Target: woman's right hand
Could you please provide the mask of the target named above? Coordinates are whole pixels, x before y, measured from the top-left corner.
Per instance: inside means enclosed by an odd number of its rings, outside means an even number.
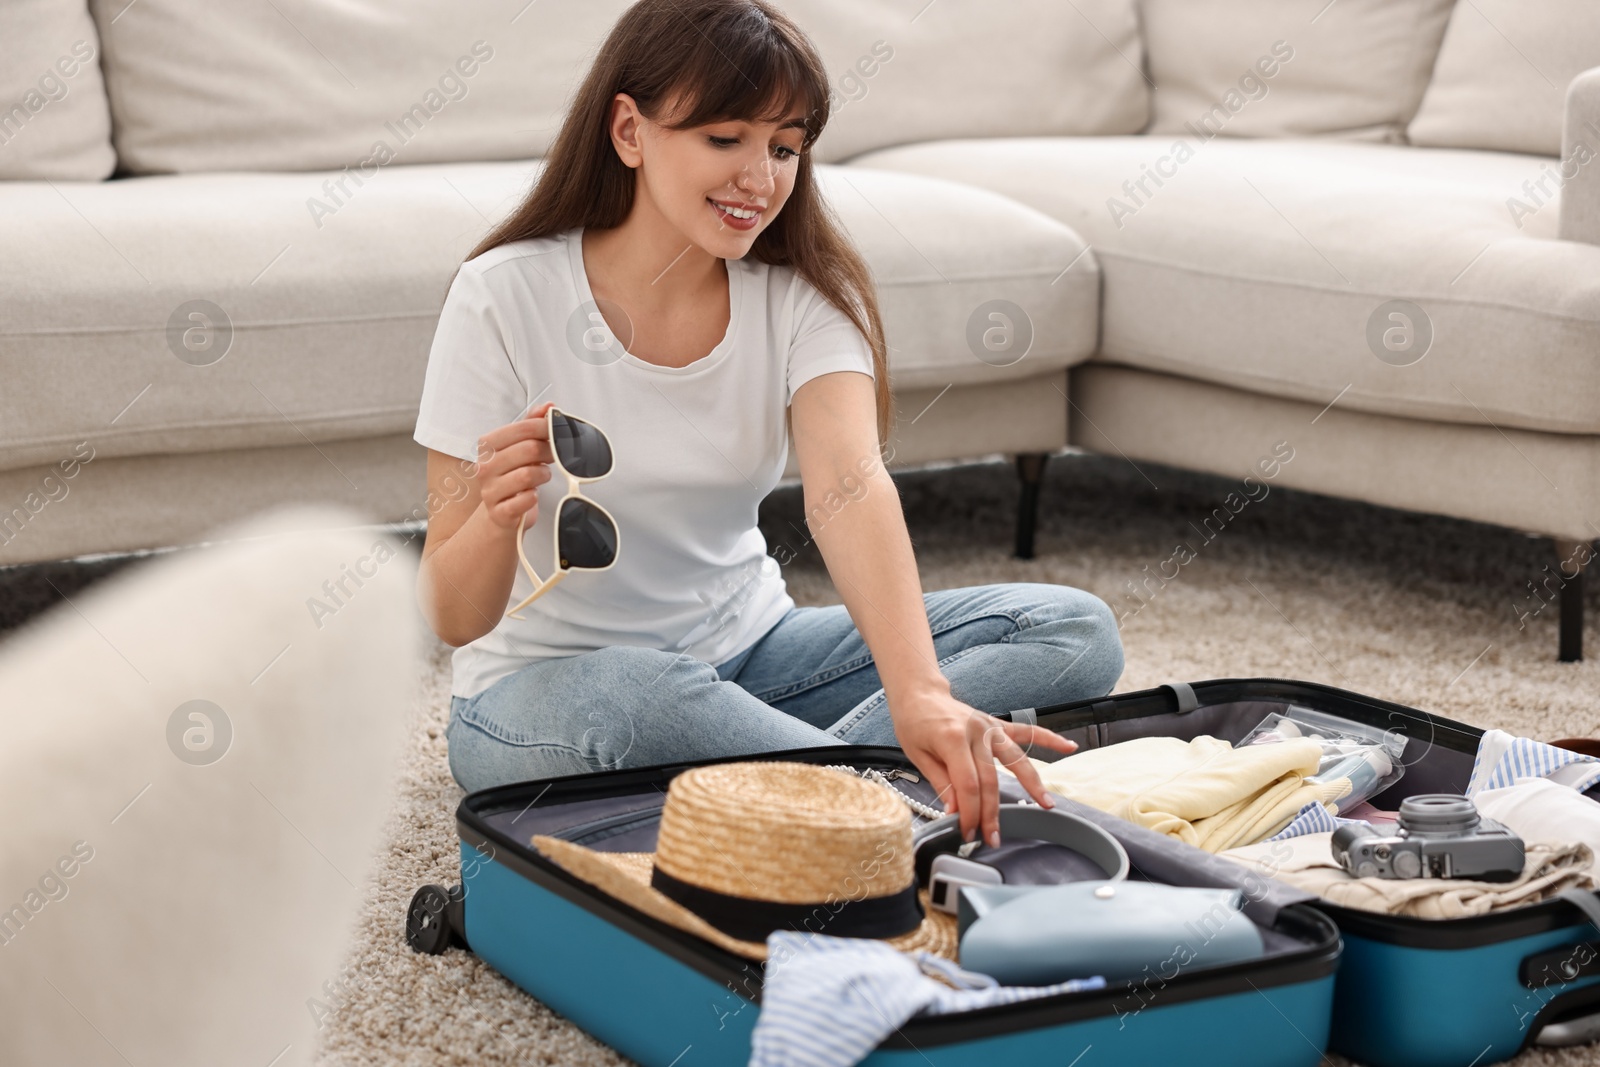
[[[523,516],[527,516],[526,526],[533,526],[537,520],[537,487],[550,480],[552,474],[549,465],[553,460],[546,416],[553,402],[546,402],[516,421],[491,431],[480,438],[477,482],[482,504],[488,517],[497,526],[514,532]]]

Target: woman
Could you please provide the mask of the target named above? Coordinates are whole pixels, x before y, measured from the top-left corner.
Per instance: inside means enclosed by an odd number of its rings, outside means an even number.
[[[996,758],[1015,770],[1036,800],[1050,804],[1024,754],[1032,744],[1067,753],[1075,746],[1045,729],[995,719],[992,713],[1108,693],[1123,669],[1113,613],[1094,595],[1054,584],[1010,583],[923,593],[895,487],[881,463],[891,412],[884,340],[871,275],[817,192],[809,152],[829,116],[828,77],[806,35],[763,0],[643,0],[624,14],[602,47],[524,204],[478,245],[451,284],[432,347],[415,438],[429,449],[429,496],[443,503],[428,525],[418,589],[426,618],[454,653],[449,749],[452,772],[464,788],[607,769],[843,743],[900,745],[971,834],[998,841]],[[547,416],[551,404],[603,430],[615,463],[583,491],[615,518],[619,552],[608,570],[564,572],[560,584],[506,618],[536,588],[518,564],[519,519],[533,569],[547,580],[556,566],[550,524],[566,478],[553,484]],[[796,608],[756,526],[757,506],[782,476],[791,426],[813,533],[844,604]],[[446,493],[461,468],[466,491]]]

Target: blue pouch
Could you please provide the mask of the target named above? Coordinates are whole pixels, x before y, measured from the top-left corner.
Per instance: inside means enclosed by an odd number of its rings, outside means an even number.
[[[1259,958],[1265,949],[1258,928],[1239,910],[1243,900],[1242,890],[1184,887],[1153,883],[1121,881],[1031,885],[964,886],[959,892],[960,966],[991,975],[1006,985],[1039,985],[1098,974],[1111,981],[1154,975],[1170,980],[1178,972]]]

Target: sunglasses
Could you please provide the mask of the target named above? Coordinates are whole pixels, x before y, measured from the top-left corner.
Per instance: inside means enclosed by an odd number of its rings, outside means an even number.
[[[524,551],[523,540],[526,512],[518,523],[517,550],[522,565],[533,584],[535,590],[520,603],[508,610],[505,616],[520,619],[526,616],[515,614],[557,585],[570,570],[604,570],[612,567],[618,556],[619,531],[613,518],[603,507],[583,495],[581,485],[607,476],[613,470],[613,450],[607,437],[597,426],[551,407],[545,416],[554,463],[567,478],[567,491],[556,506],[554,530],[554,555],[559,567],[548,580],[541,579],[532,567]]]

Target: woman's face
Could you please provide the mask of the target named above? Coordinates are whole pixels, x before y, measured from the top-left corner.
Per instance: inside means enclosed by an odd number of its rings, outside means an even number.
[[[641,133],[631,160],[622,142],[617,145],[624,162],[639,169],[637,194],[689,240],[716,258],[742,259],[762,230],[771,224],[792,192],[804,133],[803,116],[797,111],[779,123],[720,122],[683,130],[670,130],[643,118],[633,127]],[[632,99],[619,93],[618,120],[633,108]]]

